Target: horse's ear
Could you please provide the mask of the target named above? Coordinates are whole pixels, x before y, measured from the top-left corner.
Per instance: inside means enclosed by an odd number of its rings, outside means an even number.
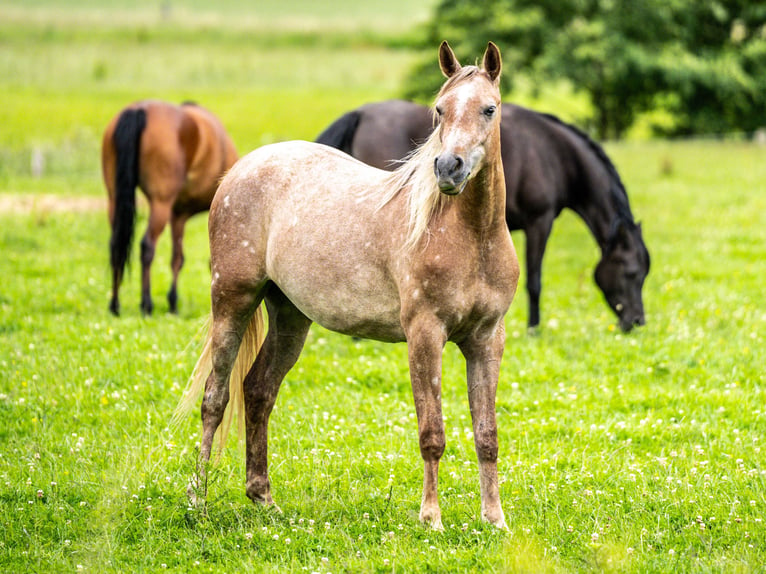
[[[461,66],[447,41],[443,41],[440,46],[439,51],[439,62],[442,73],[448,78],[449,78],[456,74],[461,68]]]
[[[483,59],[483,67],[489,76],[493,83],[497,83],[499,77],[502,69],[502,61],[500,51],[498,47],[494,43],[490,41],[485,52]]]

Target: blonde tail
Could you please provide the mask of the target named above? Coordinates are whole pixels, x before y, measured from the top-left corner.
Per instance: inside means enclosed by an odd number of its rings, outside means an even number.
[[[262,306],[259,305],[250,320],[243,336],[237,356],[231,374],[229,384],[229,402],[218,432],[220,451],[226,443],[233,419],[237,417],[238,437],[244,436],[244,399],[243,382],[253,363],[262,345],[264,337],[264,324]],[[207,319],[207,334],[202,352],[195,366],[184,394],[173,415],[171,425],[176,426],[194,407],[198,398],[203,391],[208,377],[212,369],[212,337],[211,320]]]

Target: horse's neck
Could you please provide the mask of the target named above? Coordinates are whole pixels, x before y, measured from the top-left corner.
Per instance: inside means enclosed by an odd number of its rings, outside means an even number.
[[[609,187],[605,189],[597,189],[593,187],[589,187],[587,191],[587,195],[581,195],[572,203],[571,207],[584,221],[597,241],[600,247],[604,247],[608,240],[612,226],[617,217],[617,212],[611,195],[612,191]]]
[[[473,229],[481,231],[499,227],[504,229],[505,223],[505,181],[501,163],[498,155],[498,160],[491,163],[481,170],[469,184],[463,194],[463,201],[455,202],[464,224]]]

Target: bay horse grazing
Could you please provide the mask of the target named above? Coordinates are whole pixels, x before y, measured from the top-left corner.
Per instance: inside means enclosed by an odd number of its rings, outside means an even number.
[[[617,171],[602,147],[577,128],[553,116],[505,103],[501,123],[501,145],[506,187],[506,220],[510,230],[522,229],[526,237],[527,290],[529,297],[528,327],[536,327],[540,321],[540,298],[542,286],[542,261],[554,220],[564,208],[572,209],[584,220],[601,249],[601,259],[596,268],[594,278],[608,304],[617,316],[621,329],[627,331],[645,322],[642,294],[642,287],[649,270],[650,258],[642,237],[641,226],[634,221],[625,188]],[[338,148],[368,164],[384,169],[392,169],[419,143],[426,139],[433,128],[429,109],[400,99],[364,105],[342,116],[334,122],[318,137],[316,141]]]
[[[110,242],[110,262],[112,270],[112,293],[110,309],[117,316],[120,310],[118,292],[131,251],[136,217],[135,188],[139,186],[149,202],[150,211],[147,229],[141,243],[142,285],[141,309],[144,314],[151,315],[153,308],[150,287],[150,271],[158,238],[170,221],[172,238],[172,285],[167,296],[171,313],[177,312],[177,280],[184,262],[183,235],[186,222],[192,215],[208,210],[221,177],[238,158],[235,146],[218,119],[209,111],[193,103],[177,105],[155,100],[144,100],[128,106],[112,119],[105,131],[102,144],[102,171],[108,194],[108,213],[112,230]]]
[[[333,148],[309,142],[285,142],[262,147],[240,160],[223,179],[212,205],[209,220],[212,273],[212,321],[206,345],[179,413],[190,407],[204,384],[200,462],[204,471],[215,436],[231,394],[244,392],[247,479],[246,492],[253,501],[273,505],[267,466],[267,426],[281,382],[298,359],[312,321],[337,332],[387,342],[406,341],[424,473],[420,520],[437,529],[442,528],[437,492],[439,462],[446,444],[441,404],[442,351],[448,340],[456,343],[466,358],[469,400],[479,467],[482,518],[503,529],[506,524],[499,497],[497,466],[498,451],[495,398],[505,338],[504,317],[515,292],[519,271],[512,240],[504,220],[505,204],[499,133],[501,101],[498,86],[502,60],[498,48],[489,42],[481,66],[461,66],[446,41],[439,48],[440,67],[447,79],[434,103],[439,125],[422,147],[394,173],[370,167]],[[257,342],[262,300],[268,313],[268,332],[253,362],[252,347],[241,343],[244,335]],[[231,376],[234,365],[245,366],[246,377]]]

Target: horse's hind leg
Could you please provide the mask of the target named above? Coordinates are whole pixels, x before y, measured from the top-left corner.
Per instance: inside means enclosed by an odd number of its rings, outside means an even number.
[[[179,274],[184,263],[183,240],[185,225],[190,216],[185,213],[180,214],[174,212],[171,216],[172,251],[171,268],[173,276],[171,287],[167,296],[170,313],[177,313],[177,305],[178,297],[177,286]]]
[[[246,493],[251,500],[268,505],[273,503],[268,475],[267,445],[269,417],[274,405],[281,382],[297,360],[304,345],[311,321],[302,313],[272,284],[266,298],[269,322],[268,334],[255,362],[244,382],[244,391],[246,418],[247,460],[247,478]]]
[[[240,289],[236,291],[226,291],[226,298],[213,294],[213,308],[210,341],[211,348],[212,370],[206,381],[201,410],[203,429],[200,450],[200,458],[203,464],[209,461],[215,434],[223,418],[226,407],[229,401],[229,380],[248,323],[260,300],[255,290]]]
[[[141,309],[145,315],[151,315],[153,310],[153,305],[151,296],[150,279],[150,270],[155,254],[156,247],[158,239],[168,222],[170,215],[170,203],[159,201],[154,201],[150,203],[150,211],[149,220],[146,232],[141,242],[142,284]]]

